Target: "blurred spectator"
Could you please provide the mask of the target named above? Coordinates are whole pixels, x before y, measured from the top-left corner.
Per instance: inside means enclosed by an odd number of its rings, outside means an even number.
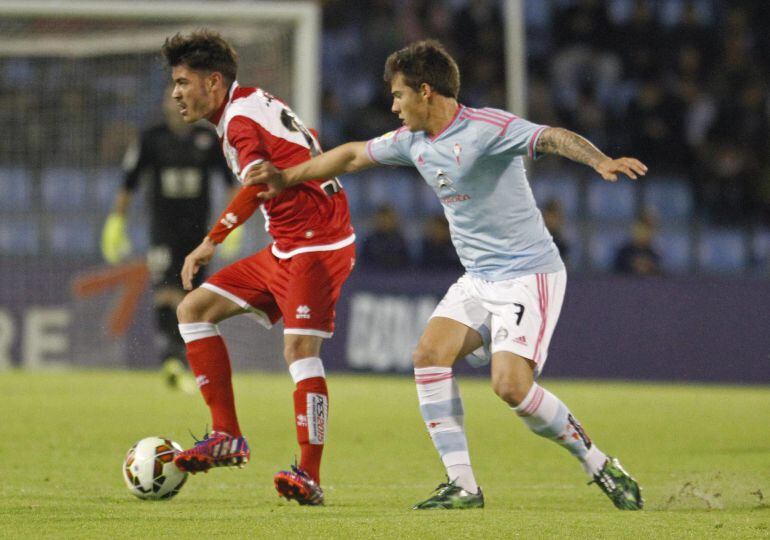
[[[399,225],[400,218],[395,209],[388,205],[383,205],[375,211],[373,227],[371,231],[364,240],[360,259],[362,266],[375,269],[394,270],[407,268],[410,263],[409,254],[406,241]]]
[[[624,75],[628,79],[638,80],[650,77],[659,69],[661,59],[660,55],[661,51],[662,31],[655,18],[653,6],[645,0],[635,0],[630,18],[624,23],[609,27],[611,32],[614,36],[613,47],[622,59]]]
[[[615,273],[643,276],[661,275],[660,257],[652,244],[656,229],[655,217],[648,213],[643,213],[633,222],[630,240],[619,248],[615,259],[614,267]]]
[[[684,110],[681,101],[667,90],[663,81],[657,78],[644,80],[637,96],[630,105],[626,120],[628,124],[633,126],[631,144],[644,162],[653,164],[660,169],[678,171],[685,169],[688,165],[682,120]]]
[[[555,99],[557,107],[568,112],[575,112],[579,108],[581,91],[590,86],[602,101],[612,95],[621,74],[622,64],[617,53],[611,50],[610,35],[611,24],[608,16],[605,2],[597,0],[580,0],[556,14],[553,29],[554,39],[557,45],[557,49],[552,56],[552,79]]]
[[[563,228],[565,220],[563,209],[561,204],[558,199],[549,199],[543,207],[542,214],[546,227],[550,233],[556,246],[559,251],[561,256],[565,263],[569,263],[569,247],[563,235]]]
[[[435,214],[427,219],[424,228],[424,235],[422,239],[421,246],[420,267],[424,269],[435,270],[455,270],[462,271],[462,267],[451,239],[447,220],[442,214]]]

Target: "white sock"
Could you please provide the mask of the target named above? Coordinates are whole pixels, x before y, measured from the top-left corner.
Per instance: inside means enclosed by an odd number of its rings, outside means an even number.
[[[464,412],[458,387],[452,373],[452,368],[436,367],[414,369],[419,402],[422,415],[434,444],[446,468],[449,480],[470,493],[478,493],[478,487],[471,466],[466,436],[464,430]]]
[[[525,398],[514,410],[534,433],[552,440],[566,449],[580,461],[586,473],[592,476],[600,470],[606,459],[606,455],[597,448],[563,402],[554,395],[540,386],[535,382]]]

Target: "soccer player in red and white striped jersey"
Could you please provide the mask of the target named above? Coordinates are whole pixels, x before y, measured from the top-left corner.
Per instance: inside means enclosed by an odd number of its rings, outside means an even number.
[[[301,450],[301,462],[289,470],[276,473],[275,485],[280,495],[311,506],[323,503],[319,469],[327,430],[328,394],[320,350],[322,339],[332,337],[336,302],[355,261],[354,235],[345,194],[336,178],[318,178],[265,202],[256,196],[265,186],[243,186],[200,245],[186,257],[181,274],[184,288],[190,291],[194,274],[214,256],[216,245],[261,207],[273,244],[221,270],[186,296],[177,310],[180,332],[185,341],[188,361],[212,415],[212,434],[174,460],[180,469],[196,472],[223,465],[242,465],[249,459],[249,449],[239,427],[234,404],[229,356],[215,324],[234,315],[249,313],[267,327],[284,318],[284,355],[296,386],[294,400],[297,435]],[[315,133],[307,128],[287,105],[260,88],[241,87],[236,81],[237,55],[230,45],[214,32],[202,30],[186,35],[178,34],[167,39],[162,49],[174,82],[173,96],[183,117],[189,124],[204,118],[215,125],[230,169],[242,182],[249,170],[265,160],[282,167],[294,166],[322,152]]]

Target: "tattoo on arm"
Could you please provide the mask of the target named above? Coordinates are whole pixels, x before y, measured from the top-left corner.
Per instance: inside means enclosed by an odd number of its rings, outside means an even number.
[[[536,151],[541,153],[552,154],[556,154],[589,166],[594,167],[600,162],[609,158],[585,138],[573,132],[563,128],[546,128],[540,135],[536,144]]]

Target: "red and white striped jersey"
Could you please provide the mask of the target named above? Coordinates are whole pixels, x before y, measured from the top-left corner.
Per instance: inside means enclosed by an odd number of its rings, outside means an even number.
[[[256,196],[265,186],[245,186],[230,203],[209,235],[216,243],[221,242],[232,229],[242,224],[260,204],[266,220],[266,228],[274,240],[272,251],[277,257],[286,258],[302,252],[338,249],[354,242],[355,238],[351,224],[347,198],[338,180],[333,178],[312,180],[287,189],[271,200],[263,201]],[[301,163],[320,153],[321,149],[315,133],[307,128],[286,104],[260,88],[242,87],[234,82],[222,107],[211,120],[216,126],[228,165],[242,183],[250,168],[263,161],[270,161],[279,169],[284,169]]]

